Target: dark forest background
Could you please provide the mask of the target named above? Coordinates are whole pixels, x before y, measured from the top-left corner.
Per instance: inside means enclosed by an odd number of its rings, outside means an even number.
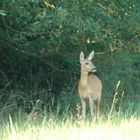
[[[127,101],[129,101],[133,104],[139,102],[140,96],[140,0],[79,0],[2,0],[0,3],[0,110],[0,114],[6,113],[10,113],[16,110],[22,110],[26,112],[30,112],[34,109],[38,109],[53,110],[61,113],[66,109],[73,111],[79,98],[78,98],[76,90],[77,82],[80,76],[79,52],[83,51],[88,55],[93,50],[95,50],[95,56],[93,61],[97,69],[96,74],[102,79],[103,85],[103,89],[102,106],[107,107],[110,105],[114,95],[118,81],[120,81],[117,97],[119,99],[123,97],[123,101],[117,103],[119,107],[123,102],[123,108],[127,108]]]

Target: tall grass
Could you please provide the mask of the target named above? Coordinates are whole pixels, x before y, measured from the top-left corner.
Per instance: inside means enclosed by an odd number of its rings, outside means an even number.
[[[70,102],[66,103],[66,99],[64,103],[61,98],[56,104],[54,97],[52,98],[49,105],[46,109],[42,110],[40,104],[40,99],[33,103],[33,107],[29,114],[21,109],[16,108],[16,103],[11,102],[11,106],[9,106],[9,101],[3,107],[0,111],[0,139],[3,140],[72,140],[76,139],[83,140],[87,139],[90,140],[131,140],[140,140],[140,102],[133,102],[132,100],[128,99],[123,100],[123,96],[124,92],[120,93],[118,89],[119,89],[120,81],[118,82],[115,89],[115,93],[112,99],[112,102],[109,107],[102,105],[101,108],[101,113],[97,121],[91,118],[88,114],[86,119],[82,119],[80,111],[82,106],[76,102],[79,100],[73,101],[75,103]],[[105,102],[103,100],[103,105]]]
[[[80,120],[77,126],[77,122],[74,117],[75,116],[67,116],[66,120],[57,116],[46,117],[42,118],[41,119],[39,115],[33,116],[24,116],[20,114],[22,116],[18,116],[17,120],[13,120],[11,116],[9,114],[9,120],[8,118],[7,122],[2,122],[0,132],[0,136],[1,140],[56,140],[54,139],[59,140],[59,139],[63,140],[69,140],[78,139],[82,140],[86,139],[90,140],[91,139],[100,140],[104,139],[105,140],[110,140],[114,139],[118,140],[131,140],[129,139],[139,140],[140,138],[140,119],[139,117],[131,116],[129,119],[124,116],[120,115],[121,116],[114,114],[105,120],[104,115],[100,116],[98,122],[92,121],[90,119],[82,120]]]

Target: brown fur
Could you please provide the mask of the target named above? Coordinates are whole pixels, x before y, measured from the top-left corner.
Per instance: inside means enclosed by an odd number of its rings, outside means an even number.
[[[92,64],[91,60],[93,57],[94,52],[91,52],[91,53],[88,58],[84,59],[84,55],[82,52],[80,55],[81,70],[81,74],[80,79],[78,85],[78,92],[81,98],[82,107],[82,111],[83,117],[85,117],[86,111],[86,100],[84,99],[89,99],[90,110],[91,114],[92,117],[96,116],[96,118],[99,113],[99,110],[101,98],[102,90],[102,83],[100,79],[95,75],[94,74],[90,74],[88,73],[93,71],[92,70],[96,67]],[[97,105],[95,105],[94,101],[96,100],[97,101]]]

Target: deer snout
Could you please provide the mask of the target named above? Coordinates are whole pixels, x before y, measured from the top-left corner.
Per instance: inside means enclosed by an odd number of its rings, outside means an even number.
[[[96,72],[96,66],[93,65],[91,71],[92,72]]]

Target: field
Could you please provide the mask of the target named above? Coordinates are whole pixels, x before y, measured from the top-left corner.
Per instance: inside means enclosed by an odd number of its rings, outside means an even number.
[[[88,121],[89,122],[81,122],[80,126],[78,126],[70,120],[68,119],[64,121],[60,122],[58,122],[54,120],[43,121],[39,124],[36,122],[33,123],[28,121],[18,122],[12,122],[12,120],[9,116],[9,122],[3,124],[1,128],[0,133],[1,140],[52,140],[61,140],[65,139],[66,140],[71,140],[76,139],[83,140],[87,139],[90,140],[94,139],[95,140],[123,140],[139,140],[140,138],[140,120],[133,117],[127,120],[120,120],[120,123],[116,124],[112,121],[110,120],[103,122],[102,121],[97,123]],[[114,121],[117,118],[113,118]]]
[[[119,91],[120,81],[118,82],[115,89],[115,93],[111,100],[110,100],[103,96],[101,104],[101,110],[98,119],[92,119],[90,115],[89,109],[87,109],[87,114],[85,120],[81,115],[81,107],[80,100],[75,100],[80,98],[78,96],[74,95],[72,99],[68,100],[69,95],[64,92],[56,101],[54,97],[51,98],[49,105],[44,108],[41,107],[41,101],[37,100],[35,103],[31,102],[33,108],[28,113],[23,107],[23,103],[20,108],[15,101],[14,103],[14,99],[18,96],[19,92],[12,92],[7,101],[1,108],[0,113],[0,123],[1,127],[0,132],[0,136],[1,140],[71,140],[75,139],[84,140],[86,139],[91,140],[135,140],[140,140],[140,105],[138,95],[132,96],[127,96],[123,94],[125,93]]]
[[[140,0],[102,0],[37,0],[2,0],[0,10],[0,91],[0,140],[140,140],[140,9]],[[97,120],[91,118],[90,113],[89,104],[87,105],[86,116],[84,120],[81,115],[81,103],[77,91],[78,82],[83,71],[92,72],[93,71],[96,65],[97,70],[95,74],[101,79],[103,85],[100,114]],[[87,56],[89,61],[94,54],[88,55],[94,50],[96,55],[93,58],[93,65],[91,66],[91,61],[81,66],[81,60]],[[81,55],[80,61],[79,57],[81,50],[86,56]],[[81,86],[83,91],[87,88]]]
[[[107,110],[105,114],[105,112],[101,113],[100,117],[96,120],[92,120],[88,114],[86,119],[82,119],[78,111],[77,111],[75,115],[73,113],[73,115],[67,112],[65,112],[61,115],[52,113],[47,114],[40,114],[37,112],[33,112],[29,114],[24,113],[19,111],[15,114],[17,115],[12,116],[9,114],[7,118],[1,118],[1,123],[0,136],[1,140],[71,140],[75,139],[84,140],[86,139],[91,140],[126,140],[139,140],[140,138],[140,118],[139,111],[140,113],[140,108],[138,108],[139,104],[137,107],[137,111],[133,112],[133,106],[128,106],[128,108],[125,112],[119,111],[115,111],[113,107],[109,110]]]

